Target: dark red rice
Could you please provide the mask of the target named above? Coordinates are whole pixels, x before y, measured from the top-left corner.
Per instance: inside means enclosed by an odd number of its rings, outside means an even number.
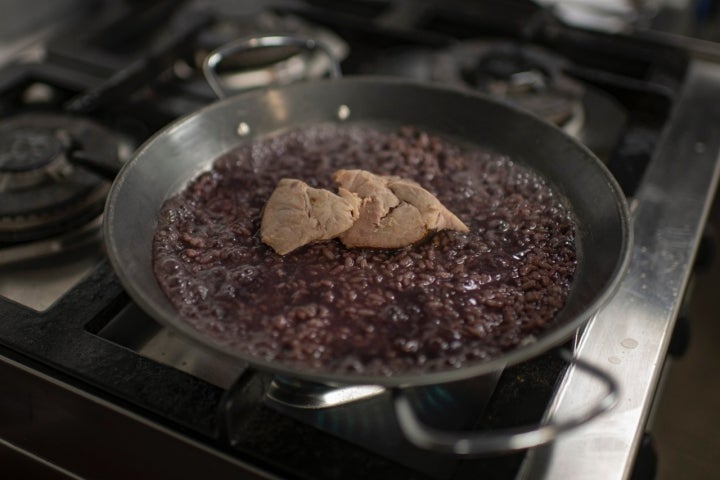
[[[467,149],[443,138],[410,128],[387,132],[364,127],[323,125],[290,132],[241,147],[217,159],[212,170],[199,176],[179,195],[167,201],[161,211],[153,248],[155,272],[160,284],[182,317],[200,332],[251,356],[291,366],[343,373],[390,374],[453,368],[494,357],[546,331],[565,301],[576,265],[574,227],[571,213],[541,177],[504,156],[475,148]],[[310,245],[281,258],[259,240],[258,232],[262,208],[281,177],[299,178],[314,187],[335,189],[329,175],[338,168],[361,168],[380,174],[410,178],[421,184],[470,227],[471,233],[438,232],[417,245],[395,250],[347,249],[336,240]]]

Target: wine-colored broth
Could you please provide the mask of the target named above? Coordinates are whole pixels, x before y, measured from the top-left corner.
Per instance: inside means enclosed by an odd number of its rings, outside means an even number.
[[[555,315],[565,302],[576,266],[575,229],[572,214],[541,176],[505,156],[475,147],[469,148],[410,127],[387,132],[363,126],[340,126],[328,124],[292,131],[237,148],[216,160],[212,169],[193,180],[183,192],[163,204],[153,246],[155,276],[181,316],[198,331],[249,356],[293,366],[337,372],[387,375],[452,368],[495,357],[553,327]],[[432,193],[470,228],[470,233],[436,232],[417,244],[396,250],[348,249],[337,240],[308,245],[281,257],[260,241],[258,234],[263,207],[281,177],[298,178],[317,188],[335,189],[330,175],[339,168],[360,168],[382,175],[394,175],[414,180]]]

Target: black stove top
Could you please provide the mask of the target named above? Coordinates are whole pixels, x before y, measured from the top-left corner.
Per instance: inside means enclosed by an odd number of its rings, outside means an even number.
[[[94,156],[122,163],[131,151],[167,123],[215,100],[200,72],[200,61],[209,51],[232,39],[249,35],[281,33],[324,36],[334,45],[346,75],[379,74],[402,76],[482,90],[528,107],[584,141],[608,166],[631,198],[653,153],[682,82],[687,60],[682,51],[625,36],[592,32],[566,26],[532,2],[415,2],[370,0],[345,2],[241,2],[209,1],[101,2],[88,8],[80,35],[77,28],[62,29],[44,42],[44,59],[12,62],[0,69],[0,198],[33,195],[24,191],[54,172],[37,174],[19,187],[4,189],[1,175],[17,175],[18,158],[1,156],[23,142],[25,153],[23,168],[35,171],[68,148],[56,131],[92,130],[89,140],[79,134],[75,140],[89,143],[106,136],[111,147],[89,146]],[[373,441],[387,430],[378,427],[375,407],[335,414],[315,412],[292,415],[263,400],[272,379],[235,366],[224,372],[209,372],[148,343],[168,335],[131,302],[101,252],[90,263],[88,276],[64,290],[50,306],[34,309],[15,299],[0,297],[0,352],[1,356],[116,407],[134,418],[156,425],[170,437],[180,435],[223,459],[238,472],[305,478],[434,478],[515,478],[524,457],[524,452],[469,459],[422,460],[423,454],[397,454],[406,448],[395,438]],[[486,405],[464,418],[464,428],[489,429],[540,422],[566,362],[550,351],[539,358],[508,368],[497,379]],[[36,203],[47,211],[30,213],[52,218],[45,228],[10,226],[6,230],[20,234],[0,238],[1,280],[9,283],[19,268],[10,257],[34,242],[62,242],[76,229],[98,215],[97,202],[71,220],[58,210],[58,201],[36,197]],[[81,476],[108,473],[89,459],[84,463],[64,448],[62,455],[10,428],[0,437]],[[136,470],[106,451],[117,442],[84,446],[84,456],[107,456],[117,477],[125,478]],[[0,234],[6,222],[30,216],[19,201],[20,213],[3,213],[13,202],[0,204]],[[31,262],[31,267],[55,271],[52,248]],[[241,73],[225,70],[224,80],[238,89],[248,86]],[[33,408],[43,410],[42,386],[30,394]],[[95,184],[109,185],[101,175],[80,171]],[[63,256],[81,256],[88,243],[81,243]],[[25,138],[7,140],[3,134],[5,125]],[[10,409],[15,408],[16,393],[8,394]],[[74,199],[90,187],[80,192],[61,192]],[[78,414],[77,422],[92,423]]]
[[[501,478],[513,478],[523,458],[523,453],[506,454],[471,460],[433,458],[428,454],[411,457],[421,471],[390,459],[393,449],[404,451],[394,443],[385,446],[388,450],[379,454],[336,436],[354,439],[344,430],[377,431],[377,415],[386,415],[386,411],[374,405],[363,409],[365,416],[342,412],[325,421],[322,429],[297,420],[262,402],[261,396],[267,389],[270,378],[258,373],[228,390],[192,375],[139,355],[129,348],[102,337],[118,338],[104,329],[119,318],[130,316],[137,325],[145,315],[127,297],[108,264],[102,261],[92,274],[62,297],[54,306],[41,314],[3,298],[0,304],[0,337],[4,341],[0,353],[120,406],[222,452],[226,452],[283,477],[334,478],[341,474],[345,478],[475,478],[481,472]],[[554,388],[555,381],[567,364],[554,350],[529,362],[506,369],[501,375],[485,409],[475,413],[471,427],[485,429],[526,425],[540,421]],[[313,412],[309,415],[327,415],[322,412]],[[103,448],[90,446],[83,449]]]

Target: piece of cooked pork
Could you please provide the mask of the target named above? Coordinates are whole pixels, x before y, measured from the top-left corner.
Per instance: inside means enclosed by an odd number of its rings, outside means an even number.
[[[299,180],[284,178],[278,184],[265,205],[260,230],[261,240],[270,246],[280,255],[284,255],[306,244],[332,239],[350,228],[358,218],[359,198],[345,189],[339,189],[339,196],[325,189],[316,189]]]
[[[415,243],[425,237],[430,231],[448,229],[466,233],[470,230],[466,225],[439,202],[436,197],[415,182],[394,176],[380,176],[364,170],[338,170],[333,175],[333,179],[340,187],[358,196],[361,202],[359,208],[359,218],[349,229],[340,235],[341,242],[349,247],[398,248]]]

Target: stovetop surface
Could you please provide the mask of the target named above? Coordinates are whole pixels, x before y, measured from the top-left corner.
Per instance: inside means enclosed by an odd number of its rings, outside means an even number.
[[[221,413],[226,389],[175,368],[144,357],[123,346],[103,338],[98,333],[126,309],[131,309],[135,317],[144,315],[130,302],[108,263],[103,260],[90,275],[42,314],[3,299],[0,309],[0,336],[3,340],[2,354],[53,373],[59,379],[119,405],[221,451],[239,452],[240,457],[278,474],[310,478],[333,478],[342,473],[344,478],[473,478],[482,472],[503,478],[514,478],[523,457],[523,452],[449,463],[449,471],[429,476],[279,413],[241,389],[241,398],[251,397],[242,412],[242,428],[232,434],[233,446],[223,432],[225,420]],[[480,429],[518,426],[535,423],[542,417],[559,375],[566,368],[566,363],[554,350],[532,361],[505,369],[487,407],[477,419],[476,428]],[[373,421],[360,418],[354,422]]]
[[[326,33],[341,39],[342,65],[345,75],[380,73],[473,86],[479,78],[470,66],[478,47],[503,43],[516,50],[530,46],[552,54],[551,65],[564,80],[584,87],[585,121],[603,123],[609,118],[619,120],[611,135],[600,138],[588,128],[574,132],[597,146],[597,152],[632,200],[665,129],[686,72],[689,56],[682,50],[624,35],[611,35],[570,27],[559,22],[546,10],[526,1],[465,3],[359,1],[345,2],[268,2],[264,4],[219,1],[163,2],[147,5],[137,2],[105,2],[85,13],[94,20],[78,35],[77,29],[61,29],[43,42],[42,60],[23,58],[0,69],[0,111],[5,118],[24,113],[52,113],[88,118],[117,135],[121,150],[120,161],[163,125],[214,100],[212,92],[198,73],[198,57],[239,35],[274,32]],[[131,302],[99,248],[90,261],[83,267],[88,276],[77,275],[50,300],[32,309],[16,299],[0,298],[0,341],[3,355],[26,363],[206,445],[278,475],[308,478],[425,478],[427,473],[405,466],[280,413],[258,401],[243,408],[242,429],[227,438],[221,413],[226,391],[244,368],[230,365],[224,373],[208,372],[205,359],[172,357],[172,340],[148,348],[148,343],[168,335]],[[478,414],[474,427],[491,429],[540,421],[567,365],[554,351],[504,371],[486,408]],[[466,479],[480,474],[513,479],[526,455],[518,453],[454,462],[441,477]],[[18,272],[23,266],[6,265],[0,269],[0,293]],[[39,278],[57,267],[51,255],[33,264]],[[6,239],[0,250],[17,251],[23,242]],[[460,72],[451,79],[438,78],[449,64]],[[393,69],[406,61],[408,70]]]

